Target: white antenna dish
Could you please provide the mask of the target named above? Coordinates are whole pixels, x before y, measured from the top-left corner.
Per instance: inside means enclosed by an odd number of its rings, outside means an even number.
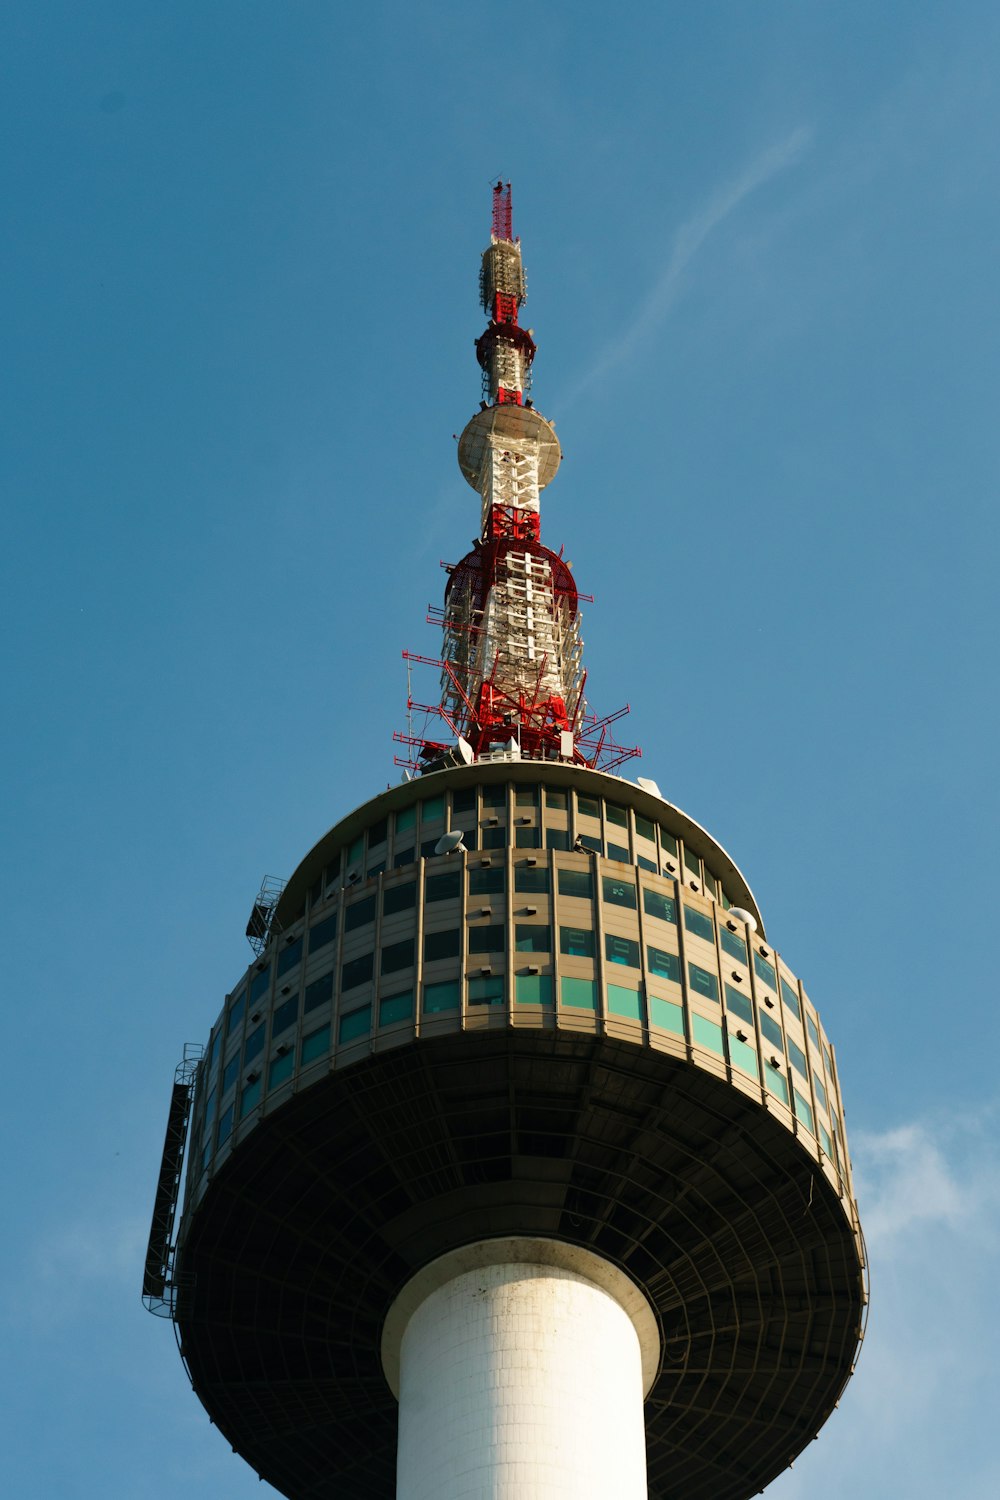
[[[462,762],[467,765],[471,765],[474,760],[474,753],[472,747],[464,737],[459,736],[456,747],[457,753]]]
[[[729,917],[748,926],[752,933],[756,933],[758,926],[756,918],[747,910],[735,906],[729,908],[728,913]]]
[[[657,783],[650,778],[638,777],[637,784],[640,788],[662,800],[662,794]]]
[[[434,851],[436,855],[449,854],[459,851],[466,852],[462,841],[464,835],[462,830],[453,830],[443,835],[437,842]]]

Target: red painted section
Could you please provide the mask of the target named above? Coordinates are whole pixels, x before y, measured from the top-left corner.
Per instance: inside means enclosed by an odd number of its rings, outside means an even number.
[[[492,233],[495,238],[510,241],[512,237],[512,209],[511,184],[498,181],[493,190]]]

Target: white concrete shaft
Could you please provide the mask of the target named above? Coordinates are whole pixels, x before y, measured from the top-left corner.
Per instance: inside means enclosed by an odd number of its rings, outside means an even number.
[[[629,1311],[609,1292],[579,1272],[556,1265],[505,1260],[458,1273],[426,1295],[408,1319],[399,1346],[399,1426],[397,1500],[644,1500],[647,1495],[643,1411],[644,1376],[640,1335]]]

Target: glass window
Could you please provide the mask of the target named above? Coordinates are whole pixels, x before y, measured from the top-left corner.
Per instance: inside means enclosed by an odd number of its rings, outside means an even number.
[[[470,954],[503,952],[505,945],[505,923],[470,926],[468,930],[468,950]]]
[[[469,871],[469,892],[471,896],[495,894],[502,894],[505,889],[505,870],[502,864],[493,867],[475,868]]]
[[[604,875],[602,879],[603,898],[605,903],[636,910],[637,902],[635,885],[632,880],[624,880]]]
[[[474,812],[476,804],[476,795],[475,788],[464,788],[452,791],[452,810],[454,815],[463,815],[467,813]]]
[[[674,836],[661,827],[660,830],[660,842],[662,850],[676,857],[678,853],[678,845]]]
[[[425,898],[428,903],[449,899],[457,899],[460,894],[461,874],[460,870],[456,869],[442,874],[428,875],[425,884]]]
[[[340,1017],[338,1028],[338,1042],[342,1044],[370,1035],[372,1007],[368,1004]]]
[[[730,1034],[729,1039],[729,1046],[730,1060],[734,1067],[759,1081],[759,1071],[757,1055],[753,1047],[749,1044]]]
[[[309,949],[311,955],[321,948],[334,941],[337,931],[337,913],[335,912],[323,920],[314,924],[309,933]]]
[[[594,957],[594,931],[572,927],[560,926],[560,951],[564,954],[574,957]]]
[[[772,989],[777,989],[775,969],[758,952],[754,952],[754,968],[758,978]]]
[[[421,813],[422,823],[428,823],[441,820],[444,816],[444,799],[443,794],[435,797],[425,799],[421,804]]]
[[[833,1160],[835,1160],[831,1136],[820,1121],[818,1127],[820,1141],[823,1149],[827,1156]],[[221,1120],[220,1122],[220,1131],[221,1129]]]
[[[411,1019],[413,1011],[413,991],[407,991],[389,997],[385,997],[381,1000],[379,1014],[379,1024],[383,1026],[404,1021]]]
[[[262,1051],[265,1039],[266,1026],[263,1022],[253,1031],[248,1034],[244,1047],[244,1065]]]
[[[637,1020],[642,1020],[641,998],[640,993],[633,988],[625,987],[612,983],[608,983],[607,988],[608,1013]]]
[[[370,851],[387,840],[387,819],[382,819],[370,827],[368,831],[368,846]]]
[[[327,1053],[330,1045],[330,1025],[328,1024],[304,1037],[301,1044],[301,1061],[303,1065]]]
[[[504,982],[501,976],[480,976],[470,978],[468,982],[468,1001],[470,1006],[493,1005],[502,1005],[504,1001]]]
[[[532,808],[537,805],[537,792],[535,787],[531,786],[524,787],[520,786],[515,789],[515,803],[517,807],[523,807]]]
[[[298,1020],[299,1002],[299,995],[293,995],[275,1010],[272,1025],[272,1036],[276,1037],[289,1026]]]
[[[217,1133],[217,1146],[221,1146],[231,1133],[234,1113],[234,1105],[230,1104],[220,1117]]]
[[[413,863],[415,859],[415,849],[410,848],[395,854],[393,861],[393,868],[396,869]]]
[[[734,1014],[753,1026],[753,1012],[752,1003],[749,998],[726,983],[724,987],[726,1006],[728,1011]]]
[[[681,982],[681,974],[680,961],[678,956],[650,945],[647,949],[647,959],[650,974],[679,983]]]
[[[648,1000],[651,1023],[676,1035],[684,1037],[683,1010],[681,1006],[651,995]]]
[[[789,1102],[788,1089],[785,1079],[781,1072],[769,1063],[764,1070],[765,1083],[769,1091],[781,1099],[786,1106]]]
[[[415,939],[410,938],[382,947],[380,973],[384,975],[411,967],[414,962]]]
[[[304,1011],[308,1013],[331,999],[333,990],[333,976],[332,972],[306,986],[304,1001]]]
[[[362,857],[364,846],[364,835],[360,834],[350,845],[347,854],[346,860],[348,871],[360,861]]]
[[[214,1072],[217,1065],[222,1045],[222,1033],[221,1029],[215,1033],[212,1043],[211,1051],[207,1070],[209,1073]]]
[[[807,1013],[806,1018],[806,1026],[809,1037],[819,1053],[821,1050],[821,1045],[819,1033],[817,1025],[814,1019]]]
[[[373,972],[373,954],[369,952],[343,964],[341,986],[343,990],[347,990],[371,979]]]
[[[686,868],[697,877],[700,877],[701,871],[701,865],[700,860],[696,854],[685,843],[684,852],[684,863]]]
[[[422,858],[430,858],[435,856],[437,852],[437,844],[439,841],[439,836],[435,835],[421,843],[420,852]]]
[[[684,921],[685,929],[711,943],[714,943],[714,925],[710,917],[684,904]]]
[[[799,998],[797,992],[782,976],[780,982],[780,989],[782,998],[785,1004],[796,1018],[801,1022],[801,1012]]]
[[[606,806],[606,820],[609,825],[627,828],[628,824],[628,820],[627,813],[625,809],[609,803]]]
[[[635,829],[636,835],[651,841],[655,841],[655,827],[652,821],[642,817],[636,816],[635,821]]]
[[[332,884],[337,881],[340,871],[341,863],[341,853],[339,850],[332,858],[330,862],[327,866],[323,877],[324,883],[327,888]]]
[[[607,857],[618,862],[629,863],[629,850],[625,847],[609,841],[607,845]]]
[[[214,1118],[217,1101],[217,1094],[214,1088],[208,1096],[205,1107],[203,1126],[207,1130]]]
[[[292,1075],[294,1061],[294,1052],[290,1049],[270,1062],[268,1073],[268,1090],[272,1089]]]
[[[514,891],[521,894],[548,894],[550,890],[550,876],[548,868],[543,866],[531,866],[524,864],[515,866],[514,877]]]
[[[808,1078],[807,1064],[805,1055],[801,1048],[793,1040],[790,1035],[787,1040],[788,1053],[791,1063],[804,1078]]]
[[[824,1086],[818,1078],[814,1076],[813,1083],[817,1101],[822,1109],[828,1113],[829,1109],[828,1101],[826,1091]]]
[[[760,1023],[762,1035],[767,1038],[783,1055],[784,1049],[784,1040],[780,1025],[762,1009],[760,1013]]]
[[[482,802],[484,807],[496,808],[506,808],[507,802],[507,789],[505,783],[484,786],[482,790]]]
[[[656,873],[657,871],[657,866],[655,862],[641,855],[637,855],[635,863],[641,868]]]
[[[376,899],[374,893],[347,907],[345,913],[345,933],[358,929],[374,921],[376,910]]]
[[[238,1050],[227,1063],[223,1073],[222,1084],[222,1092],[225,1093],[232,1085],[235,1081],[239,1071],[240,1059],[240,1054]]]
[[[519,974],[515,976],[515,999],[518,1004],[552,1004],[552,977],[548,975]]]
[[[240,1102],[240,1120],[244,1119],[260,1101],[262,1087],[262,1080],[259,1076],[243,1089]]]
[[[270,970],[267,969],[255,977],[250,985],[249,998],[251,1008],[268,995],[270,984]]]
[[[577,811],[579,816],[583,816],[595,818],[600,818],[600,805],[597,799],[582,796],[578,796],[577,801]]]
[[[559,869],[558,874],[558,886],[559,894],[563,896],[590,899],[593,894],[593,884],[591,872],[587,870]]]
[[[714,876],[706,869],[704,871],[704,882],[706,887],[713,897],[717,899],[718,895],[718,886]]]
[[[424,1004],[423,1008],[425,1013],[435,1013],[457,1009],[460,1005],[460,984],[457,980],[442,983],[424,985]]]
[[[415,804],[396,812],[395,818],[395,831],[397,836],[402,832],[415,828],[416,818],[416,808]]]
[[[692,1015],[692,1040],[694,1044],[708,1049],[716,1053],[720,1056],[724,1056],[724,1051],[722,1026],[696,1013]]]
[[[586,834],[578,834],[578,842],[585,848],[591,851],[599,854],[603,854],[603,841],[599,837]]]
[[[643,885],[643,903],[645,914],[676,925],[676,904],[673,898],[661,894]]]
[[[718,1002],[719,998],[718,981],[715,975],[705,970],[690,961],[688,965],[689,983],[694,992],[712,1000]]]
[[[561,982],[561,1000],[563,1005],[571,1008],[596,1009],[596,999],[597,987],[594,981],[587,979],[580,979],[562,975]]]
[[[481,830],[480,847],[484,850],[506,847],[507,835],[505,827],[488,827]]]
[[[227,1036],[232,1037],[242,1022],[245,1011],[246,996],[245,992],[231,1002],[228,1014],[227,1023]]]
[[[541,848],[541,830],[536,827],[516,827],[515,832],[515,847],[522,848]]]
[[[386,916],[413,909],[416,903],[416,883],[412,881],[406,883],[387,886],[383,892],[383,915]]]
[[[569,831],[549,828],[545,832],[545,847],[549,849],[562,850],[569,850]]]
[[[719,931],[719,937],[722,950],[732,958],[744,965],[748,965],[748,956],[745,941],[720,924]]]
[[[449,929],[442,931],[424,933],[424,961],[428,962],[457,957],[460,951],[460,935],[458,929]]]
[[[526,924],[517,923],[515,927],[515,951],[524,953],[547,952],[551,950],[551,935],[549,925],[536,923]]]
[[[568,793],[564,790],[546,787],[545,790],[545,803],[546,807],[558,810],[566,810],[568,806]]]
[[[605,934],[605,954],[607,962],[640,969],[640,950],[638,942],[610,934]]]
[[[815,1124],[811,1106],[798,1089],[793,1088],[793,1105],[796,1116],[806,1127],[811,1134],[815,1134]]]
[[[301,936],[286,946],[279,952],[277,963],[277,973],[280,977],[298,964],[301,960],[303,952],[303,939]]]

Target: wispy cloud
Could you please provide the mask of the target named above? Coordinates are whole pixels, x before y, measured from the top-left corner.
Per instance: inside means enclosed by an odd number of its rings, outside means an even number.
[[[590,367],[557,404],[563,412],[612,368],[626,362],[665,317],[676,300],[687,272],[706,240],[758,189],[778,174],[796,164],[808,150],[812,140],[812,131],[802,125],[755,157],[737,177],[718,188],[694,215],[678,228],[667,263],[654,285],[639,306],[622,334],[602,350]]]

